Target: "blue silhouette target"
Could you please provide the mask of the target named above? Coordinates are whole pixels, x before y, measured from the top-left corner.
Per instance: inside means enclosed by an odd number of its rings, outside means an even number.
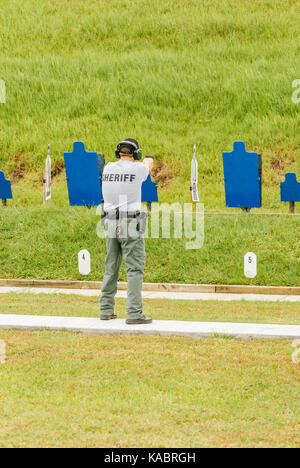
[[[0,199],[10,199],[14,198],[12,196],[11,184],[10,181],[6,180],[4,174],[4,172],[0,171]]]
[[[88,152],[85,150],[84,143],[80,141],[73,143],[73,152],[69,153],[65,151],[64,156],[66,175],[69,197],[70,206],[97,206],[101,204],[102,200],[102,192],[101,188],[102,184],[102,175],[105,163],[104,156],[95,152]]]
[[[297,180],[296,174],[294,173],[286,173],[285,177],[285,181],[280,183],[281,191],[281,201],[284,202],[300,202],[300,184]]]
[[[141,201],[144,202],[149,202],[150,204],[153,202],[158,202],[157,184],[151,180],[151,175],[149,174],[147,178],[143,183],[141,189],[142,192],[141,197]]]
[[[247,152],[245,148],[245,142],[237,141],[234,143],[232,152],[223,152],[223,162],[225,187],[226,205],[228,207],[238,207],[246,209],[255,208],[260,208],[262,203],[262,161],[261,156],[253,152]]]
[[[102,176],[105,164],[105,160],[103,154],[98,154],[95,152],[86,152],[83,142],[79,141],[73,143],[73,152],[64,152],[64,156],[67,184],[68,188],[69,200],[71,206],[99,206],[102,202]],[[150,173],[148,177],[142,185],[142,202],[158,202],[157,188],[157,184],[151,180]]]

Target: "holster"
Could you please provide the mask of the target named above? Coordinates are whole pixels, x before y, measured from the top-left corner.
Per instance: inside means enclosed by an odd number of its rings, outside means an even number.
[[[144,234],[146,229],[147,223],[148,213],[143,211],[137,216],[137,230],[140,234]]]

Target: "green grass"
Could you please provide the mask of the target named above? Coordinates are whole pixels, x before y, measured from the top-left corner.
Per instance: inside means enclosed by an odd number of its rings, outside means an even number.
[[[127,135],[138,139],[144,154],[152,154],[166,175],[166,187],[158,176],[160,202],[189,202],[189,175],[193,144],[197,145],[199,164],[199,192],[206,209],[225,209],[221,152],[231,150],[234,140],[244,140],[247,148],[263,154],[263,211],[287,212],[287,205],[280,203],[279,184],[287,171],[300,173],[299,105],[292,104],[292,81],[300,77],[298,3],[292,0],[179,1],[137,0],[40,0],[2,0],[0,24],[0,79],[5,81],[8,101],[0,106],[0,168],[11,181],[14,197],[7,210],[0,209],[0,276],[12,278],[81,279],[77,269],[77,252],[86,247],[92,254],[92,272],[87,279],[103,279],[104,241],[96,237],[96,211],[69,208],[62,163],[64,151],[71,151],[73,141],[84,140],[87,150],[103,152],[107,161],[113,160],[115,144]],[[7,344],[7,363],[0,365],[0,447],[50,446],[104,447],[295,447],[300,444],[299,369],[290,359],[293,349],[289,341],[241,341],[219,338],[200,340],[171,337],[91,336],[58,332],[0,331],[0,338]],[[185,239],[148,239],[145,281],[300,285],[298,233],[299,218],[247,216],[241,214],[234,217],[205,217],[205,242],[202,250],[185,250]],[[296,304],[144,301],[146,310],[156,319],[262,321],[277,323],[299,323]],[[98,298],[9,295],[0,297],[0,312],[98,316]],[[49,142],[55,173],[51,209],[42,209],[42,173]],[[250,250],[258,254],[258,277],[251,282],[243,277],[243,255]],[[117,300],[117,312],[124,317],[124,300]],[[125,280],[124,267],[119,278]]]
[[[278,200],[278,185],[285,172],[299,169],[299,106],[292,103],[292,82],[300,76],[298,56],[299,41],[297,13],[297,2],[291,0],[263,1],[188,1],[113,0],[109,2],[89,0],[79,1],[47,0],[37,3],[33,0],[24,0],[21,7],[17,0],[3,0],[0,24],[0,78],[5,81],[7,89],[7,103],[0,106],[0,121],[1,167],[8,175],[21,168],[25,177],[41,177],[48,143],[50,142],[54,165],[63,160],[63,151],[70,151],[74,140],[83,140],[88,150],[102,151],[108,160],[113,160],[116,142],[130,134],[138,139],[145,154],[152,154],[167,166],[170,178],[177,181],[167,191],[167,197],[177,201],[189,201],[189,171],[193,145],[197,144],[200,160],[199,166],[201,197],[206,206],[223,207],[223,188],[222,151],[230,150],[234,140],[244,140],[248,150],[257,150],[263,154],[264,168],[265,206],[271,209]]]
[[[194,250],[186,249],[187,238],[178,239],[173,237],[173,227],[171,231],[172,238],[146,238],[146,249],[147,253],[144,282],[206,283],[221,284],[296,285],[300,285],[299,250],[296,241],[299,233],[300,219],[291,217],[284,218],[249,215],[241,213],[236,216],[206,216],[204,221],[205,233],[203,248]],[[102,280],[104,271],[105,241],[97,236],[96,227],[100,220],[100,216],[96,214],[96,209],[74,208],[59,209],[55,208],[42,209],[37,207],[25,209],[15,207],[0,211],[0,275],[5,278],[72,279]],[[253,281],[244,277],[244,255],[250,251],[255,252],[258,258],[258,275]],[[92,270],[88,276],[83,278],[78,271],[78,252],[84,248],[90,250]],[[119,276],[120,280],[126,281],[124,263]]]
[[[6,363],[0,365],[0,414],[0,447],[238,447],[296,447],[299,441],[300,411],[298,400],[299,377],[298,366],[292,362],[293,348],[290,341],[254,340],[243,341],[227,338],[207,338],[200,340],[176,337],[103,335],[97,336],[55,331],[23,332],[11,330],[0,330],[0,339],[6,343]],[[282,303],[155,300],[144,299],[144,313],[158,320],[188,320],[299,324],[299,306],[295,303]],[[26,314],[98,317],[99,298],[70,295],[22,294],[0,294],[0,314]],[[125,299],[116,299],[116,311],[120,318],[125,318]]]
[[[287,204],[281,203],[279,185],[287,171],[299,171],[299,106],[292,103],[292,81],[300,77],[297,2],[290,0],[262,1],[258,0],[202,1],[113,0],[109,1],[23,0],[22,5],[16,0],[2,0],[0,24],[0,78],[6,82],[7,102],[0,105],[0,168],[11,179],[14,197],[6,211],[0,209],[0,277],[79,279],[76,256],[80,248],[88,248],[92,254],[93,270],[88,279],[103,279],[104,242],[95,237],[96,218],[93,211],[69,208],[63,165],[63,151],[71,151],[73,141],[84,140],[87,149],[104,153],[107,161],[113,160],[115,145],[122,138],[129,135],[138,139],[144,154],[153,154],[158,168],[163,168],[166,184],[157,176],[160,202],[189,202],[189,176],[193,144],[197,145],[199,161],[199,193],[206,210],[225,210],[222,152],[231,150],[234,140],[244,140],[248,150],[255,150],[263,155],[263,212],[288,212]],[[250,283],[243,276],[243,256],[251,249],[258,255],[259,274],[252,284],[300,285],[298,234],[299,218],[242,217],[238,209],[236,218],[205,218],[205,246],[199,251],[185,251],[185,240],[148,240],[145,281],[158,281],[228,283]],[[42,208],[42,176],[48,143],[50,143],[55,176],[50,211]],[[120,279],[125,279],[123,268]]]
[[[299,303],[279,302],[274,302],[220,301],[213,300],[207,301],[153,299],[143,299],[144,314],[150,316],[155,320],[175,320],[227,322],[289,324],[300,324]],[[45,294],[41,293],[36,295],[19,293],[10,293],[8,294],[0,294],[0,314],[26,314],[33,315],[99,317],[99,297],[86,297],[74,295]],[[115,311],[119,318],[125,318],[125,299],[116,298]]]
[[[293,364],[291,356],[294,349],[289,341],[250,340],[245,341],[217,338],[198,340],[177,337],[123,336],[98,336],[61,332],[27,332],[0,330],[0,338],[6,342],[7,362],[0,365],[1,394],[0,399],[0,447],[244,447],[297,447],[299,443],[300,415],[299,400],[299,365]]]

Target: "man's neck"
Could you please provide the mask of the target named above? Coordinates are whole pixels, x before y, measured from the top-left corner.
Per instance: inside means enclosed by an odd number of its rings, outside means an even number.
[[[121,160],[129,161],[134,162],[134,158],[132,157],[125,156],[121,156],[120,159]]]

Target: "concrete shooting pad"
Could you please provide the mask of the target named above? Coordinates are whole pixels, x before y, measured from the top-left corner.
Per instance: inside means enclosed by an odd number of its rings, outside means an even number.
[[[43,329],[50,330],[60,330],[96,334],[143,335],[178,336],[195,338],[212,337],[220,335],[243,339],[258,338],[281,339],[300,339],[300,325],[284,325],[218,322],[173,321],[159,320],[154,320],[151,324],[143,325],[126,325],[125,319],[117,319],[106,321],[102,321],[98,318],[72,317],[40,316],[26,315],[0,315],[0,329],[39,330]]]

